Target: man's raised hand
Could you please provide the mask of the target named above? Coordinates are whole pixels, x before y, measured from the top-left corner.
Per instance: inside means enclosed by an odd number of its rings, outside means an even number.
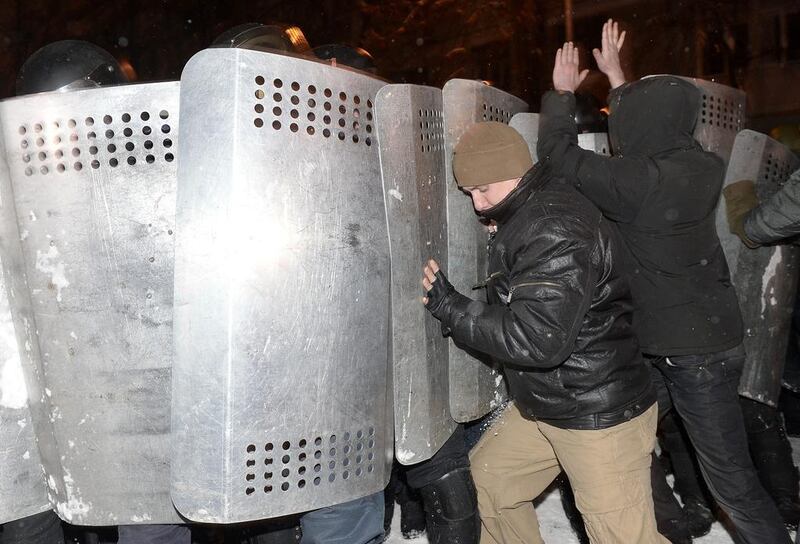
[[[579,56],[578,49],[570,42],[568,42],[556,52],[555,63],[553,73],[553,81],[554,89],[561,92],[569,92],[574,93],[586,77],[588,73],[588,70],[579,71]]]
[[[619,57],[619,53],[625,40],[626,32],[624,31],[620,33],[618,23],[610,19],[603,25],[601,40],[602,50],[598,49],[593,49],[593,55],[600,71],[604,73],[608,77],[612,89],[620,86],[625,83],[625,77],[621,65]]]

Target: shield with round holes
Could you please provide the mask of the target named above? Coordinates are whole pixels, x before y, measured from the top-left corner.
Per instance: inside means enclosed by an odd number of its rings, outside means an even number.
[[[376,126],[379,142],[382,178],[388,225],[391,262],[392,360],[394,396],[395,456],[401,464],[414,464],[430,458],[452,434],[456,424],[449,414],[448,340],[443,337],[439,323],[429,315],[420,301],[421,291],[420,280],[423,263],[433,258],[447,271],[446,188],[442,94],[440,89],[413,85],[387,85],[380,90],[376,99]]]
[[[224,523],[284,515],[337,504],[382,490],[389,478],[393,442],[389,346],[390,269],[388,236],[374,119],[375,96],[384,83],[360,73],[305,59],[239,49],[209,49],[196,54],[185,67],[181,82],[181,155],[178,171],[177,239],[175,278],[175,363],[174,367],[172,497],[179,511],[192,520]]]
[[[800,265],[800,248],[792,244],[779,244],[749,249],[728,229],[724,201],[719,204],[717,212],[717,230],[724,249],[739,300],[745,331],[744,344],[747,356],[740,384],[739,391],[742,396],[777,407],[791,323]],[[762,202],[778,191],[793,171],[800,167],[800,160],[787,147],[765,135],[751,130],[743,130],[736,137],[725,179],[725,185],[747,179],[755,181],[757,195]]]
[[[172,291],[178,82],[38,94],[0,102],[0,115],[22,249],[20,273],[25,275],[31,303],[29,337],[39,350],[41,361],[33,361],[33,379],[42,397],[32,399],[32,416],[52,499],[59,516],[74,524],[101,525],[180,522],[169,497],[169,459],[172,334]]]
[[[9,171],[6,164],[3,141],[0,137],[0,264],[2,268],[0,274],[0,439],[0,524],[42,512],[50,508],[41,461],[34,434],[22,361],[30,362],[34,355],[33,348],[25,332],[25,320],[29,320],[30,300],[24,285],[24,275],[19,268],[21,261],[21,251],[11,188]],[[34,384],[30,391],[41,393]]]
[[[694,137],[706,151],[714,152],[728,163],[737,133],[744,128],[746,117],[746,95],[744,91],[725,85],[700,79],[680,76],[671,76],[686,80],[695,85],[701,93],[701,100],[700,109],[694,131]],[[660,77],[656,75],[648,77]]]
[[[485,283],[488,235],[486,228],[478,220],[469,198],[456,185],[452,171],[452,152],[458,140],[471,124],[486,121],[509,122],[515,114],[527,109],[527,104],[518,98],[479,81],[454,79],[447,82],[443,88],[445,143],[445,164],[447,179],[448,278],[459,291],[474,298],[486,300],[481,286]],[[453,418],[460,423],[475,420],[503,402],[506,391],[502,376],[482,354],[467,352],[451,343],[449,352],[450,370],[450,407]]]
[[[715,153],[728,163],[737,133],[744,128],[746,111],[746,96],[744,91],[724,85],[704,80],[692,78],[683,78],[697,86],[701,93],[701,106],[694,132],[695,139],[708,151]]]

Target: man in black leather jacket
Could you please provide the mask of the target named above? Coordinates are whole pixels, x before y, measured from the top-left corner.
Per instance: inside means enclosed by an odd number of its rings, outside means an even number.
[[[511,128],[498,122],[475,123],[462,137],[455,149],[453,163],[457,183],[471,195],[476,212],[496,225],[488,257],[487,302],[475,301],[456,291],[433,260],[424,267],[425,305],[459,346],[484,352],[502,365],[515,402],[485,434],[471,454],[472,473],[477,489],[482,525],[481,544],[542,542],[531,500],[541,493],[563,469],[567,472],[591,539],[597,543],[666,543],[656,530],[649,472],[656,422],[655,396],[631,326],[631,295],[617,256],[621,243],[614,229],[594,205],[546,168],[533,166],[525,140]]]
[[[725,171],[722,159],[703,151],[692,135],[699,109],[700,93],[694,85],[678,78],[663,75],[625,84],[617,54],[623,40],[610,20],[604,29],[603,50],[594,50],[598,65],[611,81],[609,136],[614,156],[605,158],[578,147],[574,119],[574,92],[587,72],[579,72],[577,51],[570,42],[557,52],[553,78],[555,90],[543,96],[537,149],[541,161],[563,176],[596,205],[617,227],[625,243],[627,270],[635,303],[634,323],[643,352],[651,364],[662,415],[674,407],[691,440],[710,491],[735,527],[738,541],[745,543],[790,542],[777,508],[758,481],[749,453],[737,391],[744,359],[741,316],[715,226],[715,211]]]

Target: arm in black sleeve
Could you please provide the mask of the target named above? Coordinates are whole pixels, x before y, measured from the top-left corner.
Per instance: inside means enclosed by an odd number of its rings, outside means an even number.
[[[500,362],[524,367],[545,368],[557,366],[569,357],[591,302],[597,277],[591,257],[595,245],[593,236],[572,220],[548,218],[547,233],[533,224],[530,228],[527,243],[512,257],[510,301],[507,305],[489,305],[456,293],[434,314],[450,332],[456,343],[488,354]],[[555,228],[551,225],[555,221],[561,223]],[[581,233],[573,238],[570,233]]]
[[[658,182],[658,172],[653,162],[645,158],[606,157],[579,147],[574,117],[575,109],[575,98],[573,94],[552,91],[543,95],[537,146],[538,159],[544,162],[554,174],[565,178],[588,198],[609,218],[618,222],[629,222],[634,220],[645,198]]]
[[[780,190],[759,206],[746,215],[744,221],[744,230],[748,239],[758,244],[764,244],[779,241],[800,234],[800,170],[796,170]]]

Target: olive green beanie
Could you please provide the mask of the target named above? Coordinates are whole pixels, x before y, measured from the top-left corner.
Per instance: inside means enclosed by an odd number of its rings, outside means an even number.
[[[475,187],[522,177],[533,165],[528,145],[519,133],[508,125],[498,122],[479,122],[474,124],[462,135],[454,149],[453,162],[453,171],[458,187]]]

